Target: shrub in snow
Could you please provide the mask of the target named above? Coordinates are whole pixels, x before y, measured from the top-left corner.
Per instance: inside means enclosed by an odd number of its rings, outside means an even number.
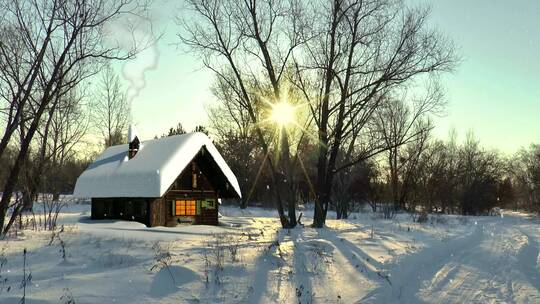
[[[204,279],[207,288],[211,280],[210,277],[213,277],[212,281],[217,285],[221,285],[222,280],[221,280],[223,269],[224,271],[227,255],[232,264],[239,261],[239,254],[241,238],[224,234],[214,234],[211,238],[206,241],[202,253],[202,258],[204,262]]]
[[[9,284],[8,286],[9,280],[7,276],[2,274],[2,271],[4,267],[8,262],[8,260],[5,254],[5,248],[2,248],[2,250],[0,253],[0,295],[5,291],[10,293],[11,287]]]
[[[170,266],[173,262],[173,256],[171,252],[170,251],[170,245],[162,246],[159,242],[155,242],[152,247],[153,251],[154,249],[154,254],[155,264],[151,267],[151,271],[154,271],[155,269],[159,270],[165,267],[166,267]]]
[[[61,254],[63,261],[66,262],[67,258],[66,248],[66,244],[64,240],[62,239],[61,235],[64,231],[64,225],[62,225],[60,230],[58,231],[52,230],[51,234],[51,238],[48,244],[50,246],[54,243],[55,239],[57,241],[60,247],[59,251]]]
[[[30,211],[31,212],[20,213],[17,220],[13,222],[12,230],[10,229],[9,233],[16,236],[21,232],[28,229],[31,229],[35,231],[40,230],[45,230],[54,231],[57,227],[57,223],[58,217],[62,209],[75,200],[71,199],[53,200],[51,194],[40,194],[41,200],[34,203],[34,210]],[[37,213],[33,211],[37,209]]]
[[[64,287],[62,296],[60,298],[61,303],[64,304],[74,304],[76,303],[74,299],[73,295],[69,288],[65,288]]]
[[[233,236],[228,236],[225,240],[225,247],[226,247],[230,257],[232,263],[234,263],[238,261],[238,252],[240,247],[240,243],[241,239]]]
[[[221,284],[221,274],[224,268],[224,264],[225,250],[224,246],[222,242],[222,236],[218,234],[214,234],[213,239],[207,242],[207,246],[206,247],[209,251],[206,256],[210,258],[210,268],[214,276],[214,281],[217,285]]]
[[[23,293],[21,299],[18,303],[25,304],[26,302],[26,297],[27,287],[29,283],[31,283],[32,278],[32,274],[31,273],[27,268],[27,252],[26,247],[23,251],[23,277],[20,284],[20,289],[22,289]]]
[[[309,290],[306,289],[302,283],[300,286],[296,288],[296,295],[298,300],[298,304],[303,304],[301,303],[309,304],[313,303],[315,294],[313,291]]]
[[[27,287],[29,287],[32,280],[32,274],[28,267],[27,258],[27,253],[28,253],[26,248],[24,248],[23,253],[23,269],[22,267],[23,274],[22,278],[20,282],[19,287],[22,291],[22,296],[18,303],[25,304],[26,302]],[[8,285],[9,281],[7,277],[2,275],[2,268],[6,265],[8,261],[5,255],[5,247],[0,254],[0,296],[3,291],[10,292],[12,288]]]
[[[225,247],[223,243],[222,244],[222,239],[221,235],[215,233],[213,241],[211,241],[210,246],[212,249],[211,253],[213,254],[215,268],[221,271],[224,269]]]
[[[309,263],[309,267],[308,271],[310,271],[313,273],[319,273],[327,269],[332,264],[333,258],[333,247],[327,245],[323,243],[313,243],[310,249],[310,258],[308,259]]]
[[[207,248],[204,248],[202,253],[203,255],[204,266],[204,270],[205,286],[208,287],[209,281],[209,275],[211,264]]]
[[[299,265],[303,268],[297,267],[296,272],[303,272],[316,275],[325,273],[327,269],[329,269],[333,262],[333,255],[335,247],[328,241],[323,239],[310,239],[312,240],[298,241],[294,243],[294,259],[300,261]]]
[[[55,200],[52,195],[48,194],[42,194],[42,202],[41,202],[43,209],[43,222],[41,222],[41,215],[40,218],[40,223],[43,223],[43,228],[46,230],[52,230],[56,229],[58,216],[60,212],[68,203],[74,200]]]
[[[416,222],[419,223],[426,223],[428,220],[428,213],[424,211],[422,212],[421,212],[417,218]]]
[[[62,258],[65,262],[66,260],[66,246],[65,242],[61,239],[59,239],[61,249],[60,247],[60,252],[62,256]]]
[[[152,247],[154,251],[154,258],[155,262],[153,266],[151,267],[151,271],[157,270],[166,269],[170,275],[171,278],[174,284],[175,282],[175,278],[171,271],[170,267],[173,262],[173,256],[170,251],[170,245],[163,247],[159,242],[155,242]]]
[[[386,219],[391,219],[395,218],[396,214],[396,212],[395,208],[393,204],[383,204],[381,209],[382,209],[383,218]]]

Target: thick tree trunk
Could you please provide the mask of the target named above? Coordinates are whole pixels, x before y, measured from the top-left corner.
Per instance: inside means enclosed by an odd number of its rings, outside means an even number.
[[[338,200],[336,203],[336,219],[347,219],[348,217],[348,213],[349,205],[348,201],[344,200]]]
[[[23,140],[22,141],[18,156],[11,170],[3,189],[2,196],[0,200],[0,229],[2,229],[2,234],[5,235],[9,229],[11,225],[9,225],[4,228],[4,222],[12,195],[19,180],[20,173],[28,157],[28,154],[31,142],[39,125],[39,122],[48,104],[49,95],[47,93],[43,98],[45,101],[40,106]]]
[[[332,9],[332,21],[329,34],[330,40],[330,47],[328,64],[325,70],[324,93],[320,109],[320,118],[318,134],[319,146],[317,168],[317,184],[313,226],[315,228],[321,228],[325,225],[326,213],[324,206],[328,203],[329,199],[328,189],[326,189],[327,179],[327,172],[328,168],[327,164],[328,146],[328,123],[330,114],[329,107],[329,101],[332,83],[334,78],[334,64],[337,57],[336,52],[336,35],[340,17],[338,17],[339,13],[339,5],[338,1],[334,1]]]
[[[342,203],[342,212],[341,210],[342,219],[348,219],[349,211],[349,202],[345,201],[343,202]]]
[[[322,191],[316,200],[313,224],[312,226],[315,228],[323,228],[325,224],[327,212],[327,207],[330,200],[330,198],[328,192],[326,191],[326,187],[323,187]]]
[[[318,155],[319,153],[317,164],[317,182],[315,204],[314,217],[312,226],[315,228],[321,228],[325,225],[326,214],[324,206],[329,202],[329,195],[326,187],[327,167],[328,141],[328,137],[326,131],[326,127],[328,115],[328,105],[323,105],[323,109],[321,127],[318,138],[320,143],[318,147]]]
[[[290,153],[288,135],[286,131],[285,127],[281,126],[281,161],[282,167],[284,174],[284,180],[282,180],[283,191],[281,192],[286,194],[285,195],[287,201],[288,221],[288,228],[293,228],[297,225],[297,221],[295,209],[296,205],[295,196],[295,192],[293,180],[294,179],[290,157]]]
[[[246,198],[242,197],[240,205],[241,210],[242,209],[246,209],[247,207],[247,205],[248,203]]]
[[[22,193],[22,201],[23,207],[22,211],[32,211],[33,207],[34,198],[35,196],[35,192],[32,190],[23,190]]]
[[[7,147],[12,135],[14,132],[15,131],[11,125],[8,125],[1,140],[0,141],[0,157],[1,157],[7,148]]]
[[[369,204],[371,208],[373,213],[377,212],[377,203],[375,202],[370,202]]]
[[[7,179],[5,186],[4,185],[2,196],[0,200],[0,229],[2,229],[2,234],[8,233],[7,232],[11,226],[9,225],[4,228],[4,223],[10,201],[16,185],[19,179],[19,175],[22,167],[26,159],[31,139],[35,131],[35,127],[28,132],[27,136],[22,144],[18,157],[13,166]]]
[[[275,200],[276,209],[277,209],[281,224],[283,228],[288,228],[289,226],[288,220],[285,214],[284,210],[281,196],[281,192],[278,190],[274,190],[274,193],[276,197]],[[274,187],[279,187],[279,186],[273,177],[273,182]]]
[[[17,218],[19,218],[20,215],[22,210],[22,204],[19,204],[19,205],[15,207],[9,221],[8,222],[4,230],[3,231],[2,235],[6,235],[8,231],[9,231],[11,227],[15,222]]]
[[[288,206],[289,225],[289,228],[293,228],[296,227],[297,223],[297,221],[295,209],[295,203],[294,199],[289,199]]]
[[[320,198],[316,198],[315,208],[314,213],[314,217],[312,226],[315,228],[322,228],[324,225],[325,220],[323,216],[324,211],[322,207],[323,205],[323,200]]]

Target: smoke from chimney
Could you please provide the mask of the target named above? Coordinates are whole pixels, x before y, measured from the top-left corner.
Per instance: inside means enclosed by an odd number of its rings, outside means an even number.
[[[137,16],[131,16],[123,20],[108,24],[104,30],[109,34],[106,37],[106,43],[123,51],[134,52],[134,58],[125,61],[122,70],[122,76],[128,83],[128,87],[126,91],[126,99],[130,110],[129,120],[132,121],[132,106],[133,102],[139,95],[146,85],[146,72],[154,70],[158,67],[160,53],[157,45],[159,38],[155,33],[152,25],[153,20],[145,17]]]
[[[139,52],[133,60],[126,61],[123,67],[122,72],[123,77],[130,83],[126,91],[126,97],[131,112],[133,102],[139,95],[142,90],[146,87],[146,72],[154,70],[158,67],[159,57],[159,51],[157,45],[157,41],[153,34],[153,33],[145,31],[135,31],[134,36],[137,41],[138,45],[142,45],[146,48]]]
[[[146,72],[157,69],[160,55],[157,43],[160,37],[156,35],[153,27],[154,19],[159,17],[155,10],[150,10],[148,15],[131,16],[115,22],[107,23],[105,30],[108,34],[105,42],[120,50],[135,53],[132,59],[124,61],[122,69],[122,76],[129,83],[125,94],[128,107],[130,128],[128,132],[129,154],[130,159],[136,154],[139,149],[139,140],[133,126],[133,102],[139,96],[141,91],[146,87]]]

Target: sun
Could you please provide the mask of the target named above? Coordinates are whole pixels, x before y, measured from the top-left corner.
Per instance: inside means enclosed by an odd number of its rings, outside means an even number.
[[[273,104],[270,115],[270,119],[276,123],[281,126],[285,126],[295,122],[295,107],[287,102],[278,102],[280,103]]]

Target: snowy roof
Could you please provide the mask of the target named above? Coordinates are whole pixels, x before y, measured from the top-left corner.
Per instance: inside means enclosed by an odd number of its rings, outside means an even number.
[[[237,194],[241,197],[240,189],[236,177],[228,166],[211,141],[204,133],[195,132],[186,134],[173,136],[141,142],[139,151],[134,158],[128,161],[128,145],[126,144],[109,147],[85,170],[77,180],[74,195],[78,197],[162,197],[168,189],[185,168],[204,147],[223,174],[227,181]]]

